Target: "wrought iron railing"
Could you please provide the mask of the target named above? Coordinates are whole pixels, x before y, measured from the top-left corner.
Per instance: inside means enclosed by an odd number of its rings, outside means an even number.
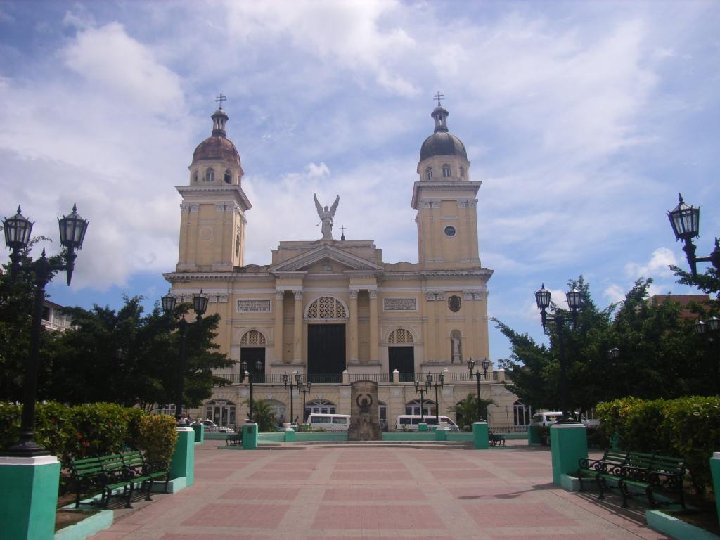
[[[343,378],[341,373],[312,373],[303,375],[303,381],[315,384],[324,384],[341,383]],[[368,380],[380,383],[393,383],[393,376],[388,373],[350,373],[348,377],[349,382]],[[263,373],[253,373],[252,378],[254,384],[284,384],[284,373],[267,374]],[[422,372],[402,372],[398,373],[400,383],[425,382],[428,373],[435,375],[441,371],[426,371]],[[448,371],[445,375],[445,382],[476,382],[475,374],[471,375],[467,372],[457,373]],[[249,383],[247,376],[242,382],[238,373],[216,375],[225,379],[231,384]],[[481,372],[481,380],[490,380],[493,374],[489,372],[485,378]]]

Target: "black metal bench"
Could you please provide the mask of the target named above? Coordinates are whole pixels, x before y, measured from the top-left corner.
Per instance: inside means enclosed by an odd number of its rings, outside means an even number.
[[[226,442],[226,445],[238,445],[242,444],[242,433],[240,430],[240,432],[232,434],[227,435],[225,442]]]
[[[622,497],[622,506],[627,508],[627,499],[634,495],[637,490],[645,493],[651,506],[658,506],[654,494],[659,493],[676,497],[683,508],[685,508],[683,485],[686,470],[683,459],[650,453],[634,452],[627,452],[607,450],[601,459],[595,460],[584,458],[579,460],[578,476],[581,490],[583,489],[583,478],[592,478],[596,481],[599,491],[598,498],[603,499],[606,491],[610,488],[618,488]]]
[[[632,495],[632,489],[644,491],[651,506],[657,506],[657,501],[654,496],[657,493],[676,497],[682,508],[686,508],[684,498],[684,488],[683,484],[686,471],[684,459],[670,456],[629,453],[628,462],[622,469],[622,476],[619,485],[623,498],[623,506],[626,506],[626,499]]]
[[[579,468],[577,474],[580,485],[580,491],[584,490],[583,479],[592,479],[598,486],[600,499],[604,498],[604,492],[608,487],[607,480],[611,480],[616,488],[622,475],[621,470],[626,463],[628,458],[628,452],[620,451],[610,449],[604,452],[603,456],[599,459],[581,458],[579,461]]]
[[[505,438],[503,435],[497,434],[492,433],[494,432],[489,432],[489,444],[492,446],[504,446],[505,444]]]

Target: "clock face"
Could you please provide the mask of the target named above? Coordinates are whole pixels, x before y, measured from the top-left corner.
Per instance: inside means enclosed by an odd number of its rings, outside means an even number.
[[[444,227],[444,232],[446,236],[450,237],[454,237],[456,234],[456,230],[454,226],[448,226]]]

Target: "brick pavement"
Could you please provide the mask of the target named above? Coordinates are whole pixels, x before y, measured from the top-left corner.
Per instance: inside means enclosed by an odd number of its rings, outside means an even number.
[[[254,451],[217,449],[217,440],[196,447],[195,485],[174,495],[157,495],[154,501],[118,518],[112,527],[91,537],[96,540],[135,539],[183,540],[200,539],[317,539],[380,538],[534,540],[582,539],[586,540],[659,539],[669,538],[645,527],[641,509],[622,510],[615,500],[603,504],[589,494],[570,493],[552,486],[550,454],[546,449],[529,448],[525,443],[485,450],[416,445],[373,446],[341,445],[287,446],[280,450],[261,449]]]

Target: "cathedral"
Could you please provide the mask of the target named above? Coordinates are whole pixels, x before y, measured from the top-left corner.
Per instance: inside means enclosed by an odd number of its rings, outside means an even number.
[[[431,114],[435,129],[420,146],[416,180],[407,190],[417,223],[417,263],[385,263],[373,240],[347,240],[334,229],[333,219],[342,194],[326,207],[312,194],[321,224],[321,238],[280,242],[266,266],[244,261],[247,223],[252,220],[252,205],[243,189],[243,170],[239,153],[227,134],[228,115],[221,106],[212,115],[212,134],[194,149],[187,183],[176,188],[182,198],[178,261],[175,271],[164,275],[175,297],[187,301],[201,290],[209,299],[207,313],[221,315],[217,344],[235,363],[233,368],[216,371],[232,384],[215,388],[211,399],[188,414],[212,419],[219,425],[238,425],[248,416],[249,378],[253,381],[254,399],[267,401],[279,419],[302,421],[310,412],[350,414],[350,384],[357,380],[378,382],[379,420],[383,428],[393,430],[398,414],[445,415],[455,419],[454,406],[471,394],[493,401],[487,410],[491,427],[526,423],[514,396],[503,386],[503,372],[494,368],[489,358],[487,300],[492,270],[482,267],[478,243],[477,197],[482,182],[471,180],[470,162],[462,141],[448,130],[448,112],[439,101]],[[469,371],[468,360],[475,360],[475,373]],[[241,377],[241,364],[251,377]],[[464,426],[476,419],[458,419]]]

